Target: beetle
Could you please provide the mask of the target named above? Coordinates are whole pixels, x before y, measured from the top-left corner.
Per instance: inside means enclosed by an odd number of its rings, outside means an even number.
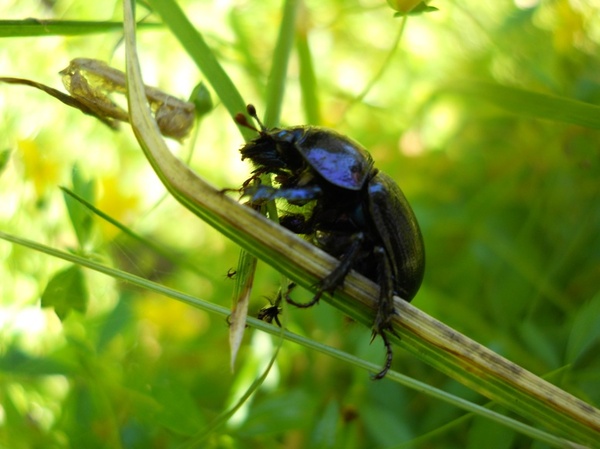
[[[237,123],[255,130],[260,134],[240,149],[242,160],[249,159],[254,165],[252,176],[243,185],[241,191],[253,205],[276,199],[283,199],[290,205],[300,207],[300,212],[285,212],[280,218],[280,224],[295,233],[304,235],[311,242],[340,261],[334,270],[318,283],[316,295],[308,303],[297,303],[286,293],[286,300],[297,307],[310,307],[317,303],[324,293],[332,294],[342,285],[347,274],[353,269],[380,285],[377,311],[373,324],[373,338],[381,335],[386,349],[385,366],[373,378],[383,378],[391,366],[393,355],[386,331],[392,332],[391,321],[394,312],[393,295],[410,302],[419,290],[424,275],[425,255],[423,239],[415,214],[399,186],[389,176],[375,168],[373,159],[369,152],[355,141],[331,129],[312,126],[298,126],[268,129],[261,122],[253,105],[247,105],[247,112],[259,125],[259,129],[252,126],[243,114],[236,115]],[[258,178],[263,175],[274,175],[275,186],[261,184]]]

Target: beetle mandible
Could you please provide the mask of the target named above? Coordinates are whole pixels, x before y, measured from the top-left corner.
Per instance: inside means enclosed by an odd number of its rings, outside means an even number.
[[[331,129],[309,126],[300,126],[267,129],[259,119],[254,106],[248,105],[247,112],[259,124],[260,130],[249,124],[242,113],[235,117],[238,124],[254,129],[260,134],[241,148],[242,159],[250,159],[254,166],[253,176],[243,184],[242,191],[254,205],[275,199],[284,199],[291,205],[304,207],[299,213],[284,213],[279,222],[294,233],[305,235],[310,241],[340,261],[337,267],[327,276],[319,282],[316,294],[309,303],[297,303],[286,293],[286,300],[297,307],[310,307],[318,302],[323,293],[333,294],[336,288],[342,285],[347,274],[353,269],[380,285],[377,313],[373,323],[373,338],[380,334],[386,349],[386,360],[383,369],[373,377],[383,378],[392,365],[392,348],[385,331],[392,331],[391,320],[394,313],[393,296],[397,295],[410,302],[419,289],[424,275],[425,257],[424,245],[420,229],[413,211],[400,188],[390,177],[377,169],[369,152],[356,142]],[[272,174],[277,187],[250,182],[265,174]]]

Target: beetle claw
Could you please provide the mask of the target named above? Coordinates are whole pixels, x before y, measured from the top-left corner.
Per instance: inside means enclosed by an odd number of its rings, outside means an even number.
[[[379,380],[383,378],[391,368],[393,357],[393,352],[392,345],[388,337],[388,332],[399,338],[401,337],[398,334],[393,328],[391,322],[391,318],[395,311],[389,311],[384,300],[380,298],[380,305],[374,323],[371,340],[371,344],[377,336],[381,336],[386,352],[385,362],[381,371],[371,377],[374,380]]]
[[[380,335],[384,343],[386,350],[386,354],[385,363],[382,370],[372,376],[372,380],[379,380],[385,377],[387,373],[391,368],[393,356],[392,346],[385,332],[381,330],[374,330],[372,336],[371,343],[377,335]]]

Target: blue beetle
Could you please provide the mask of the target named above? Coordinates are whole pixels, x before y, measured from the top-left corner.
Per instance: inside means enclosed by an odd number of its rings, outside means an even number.
[[[417,220],[411,207],[398,185],[388,176],[374,167],[374,162],[369,152],[358,143],[333,130],[321,127],[303,126],[267,129],[261,123],[253,106],[248,104],[247,113],[259,123],[258,136],[240,149],[242,159],[249,159],[255,167],[252,177],[243,184],[242,191],[254,205],[274,199],[284,199],[291,205],[302,207],[298,213],[285,212],[280,218],[280,224],[296,233],[304,235],[317,246],[338,259],[340,264],[319,283],[317,292],[309,303],[297,303],[286,293],[286,300],[297,307],[310,307],[318,302],[323,293],[332,293],[341,285],[350,270],[354,269],[380,285],[378,309],[373,325],[373,337],[381,335],[386,348],[386,361],[384,367],[374,378],[383,378],[392,365],[392,347],[384,331],[391,331],[391,318],[394,313],[393,296],[396,295],[407,301],[411,301],[420,287],[424,275],[425,259],[424,243]],[[251,182],[264,174],[274,174],[275,187]],[[240,114],[235,118],[239,124],[255,129],[247,121],[244,115]]]

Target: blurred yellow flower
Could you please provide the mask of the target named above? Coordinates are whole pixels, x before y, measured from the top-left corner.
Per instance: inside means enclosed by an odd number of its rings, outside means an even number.
[[[57,161],[50,152],[45,152],[39,149],[37,140],[25,139],[17,141],[17,147],[20,154],[21,154],[25,178],[33,182],[38,199],[43,197],[49,187],[53,188],[59,183],[60,169],[63,164],[63,161]]]
[[[99,179],[99,195],[97,201],[97,207],[102,211],[114,219],[126,225],[136,216],[139,211],[140,198],[137,194],[126,192],[118,176],[111,175]],[[120,232],[117,228],[103,220],[99,220],[99,227],[104,238],[108,240],[112,239]]]
[[[206,312],[194,308],[190,306],[174,300],[152,293],[148,293],[143,300],[135,301],[135,311],[137,316],[140,320],[141,325],[151,325],[154,330],[155,335],[158,340],[164,338],[179,341],[185,341],[205,332],[210,322]]]
[[[585,32],[584,19],[580,12],[576,11],[568,1],[564,0],[555,3],[555,11],[556,27],[553,33],[553,39],[555,48],[560,52],[567,53],[572,50],[575,43],[582,38]]]

